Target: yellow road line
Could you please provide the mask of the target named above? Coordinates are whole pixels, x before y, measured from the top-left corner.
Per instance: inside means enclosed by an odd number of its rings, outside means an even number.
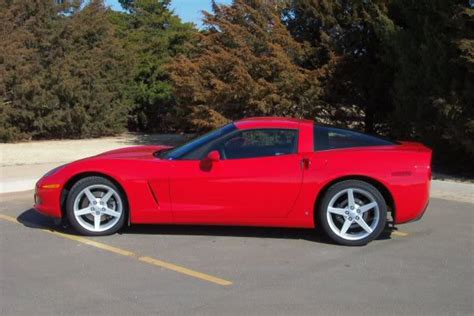
[[[16,218],[1,214],[0,213],[0,218],[7,221],[18,224],[20,224],[17,220]]]
[[[405,237],[409,235],[409,233],[400,231],[392,231],[391,234],[393,236],[401,237]]]
[[[127,250],[122,249],[112,246],[99,242],[94,241],[80,236],[66,234],[50,230],[44,229],[42,229],[42,230],[57,236],[72,240],[78,242],[97,248],[111,252],[119,255],[133,257],[138,256],[134,253]]]
[[[410,235],[411,234],[406,232],[395,230],[389,229],[385,229],[384,231],[392,236],[399,237],[406,237]]]
[[[149,257],[144,256],[137,259],[143,262],[145,262],[149,264],[158,266],[164,268],[193,277],[201,279],[210,282],[225,286],[231,285],[232,282],[216,277],[189,269],[179,266],[160,260]]]
[[[123,256],[134,258],[142,262],[177,272],[186,275],[209,282],[223,286],[232,285],[232,282],[210,275],[196,271],[177,265],[147,256],[140,256],[130,251],[112,246],[79,236],[67,234],[42,228],[38,228],[42,231],[64,238],[85,244],[97,248]],[[16,218],[8,216],[9,215],[0,214],[0,219],[2,219],[17,224],[21,224]]]

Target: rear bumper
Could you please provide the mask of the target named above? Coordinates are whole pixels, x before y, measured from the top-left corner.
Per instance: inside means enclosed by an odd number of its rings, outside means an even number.
[[[420,220],[424,215],[429,205],[429,201],[428,201],[425,206],[422,212],[414,219],[409,222],[414,222]]]
[[[429,203],[430,182],[429,180],[425,182],[402,186],[398,187],[394,190],[393,195],[395,202],[395,223],[400,224],[420,220],[427,210]]]

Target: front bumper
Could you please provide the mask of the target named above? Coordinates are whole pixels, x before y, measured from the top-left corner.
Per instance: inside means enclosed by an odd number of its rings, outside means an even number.
[[[34,209],[40,213],[44,215],[58,218],[62,217],[61,210],[61,187],[55,188],[43,188],[43,182],[41,178],[35,186],[34,201]]]

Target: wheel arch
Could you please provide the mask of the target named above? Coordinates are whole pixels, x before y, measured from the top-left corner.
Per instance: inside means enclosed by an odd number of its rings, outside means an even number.
[[[322,198],[329,188],[336,183],[348,180],[358,180],[366,182],[372,185],[379,190],[383,197],[388,207],[388,212],[390,212],[393,219],[395,222],[396,214],[396,207],[394,199],[392,194],[388,188],[383,183],[378,180],[368,176],[354,175],[348,175],[346,176],[338,177],[326,183],[323,187],[318,193],[315,199],[313,212],[315,225],[317,225],[318,221],[318,209],[323,199]]]
[[[80,180],[89,177],[94,177],[92,176],[100,177],[104,178],[110,181],[116,185],[125,198],[126,205],[125,210],[127,218],[126,220],[128,224],[130,220],[130,214],[128,196],[121,183],[111,176],[103,173],[94,171],[88,172],[83,172],[76,174],[69,179],[68,180],[63,187],[61,194],[60,207],[61,205],[61,216],[64,220],[66,217],[66,203],[67,197],[72,186]]]

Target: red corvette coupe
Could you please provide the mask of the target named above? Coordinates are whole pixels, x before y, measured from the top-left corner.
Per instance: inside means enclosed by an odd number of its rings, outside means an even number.
[[[350,130],[315,124],[307,120],[280,118],[249,118],[229,124],[176,148],[164,146],[142,146],[119,149],[70,163],[52,170],[39,180],[36,186],[35,207],[40,213],[59,218],[66,218],[79,233],[87,235],[103,235],[115,233],[127,222],[131,224],[150,223],[298,227],[313,228],[319,225],[329,237],[338,243],[346,245],[364,245],[378,236],[385,227],[389,211],[396,225],[420,218],[428,205],[431,175],[431,150],[419,143],[391,141]]]

